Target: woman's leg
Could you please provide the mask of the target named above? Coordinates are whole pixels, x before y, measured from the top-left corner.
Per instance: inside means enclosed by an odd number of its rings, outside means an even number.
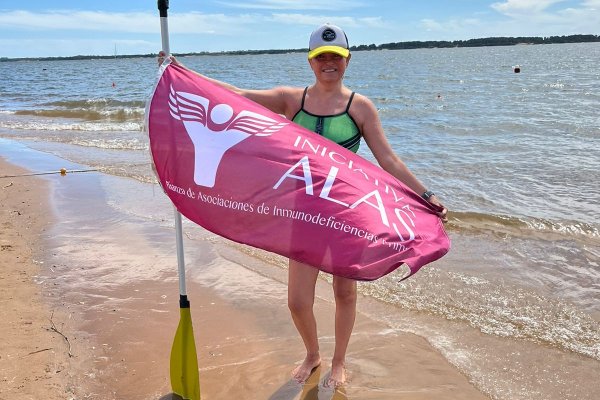
[[[333,286],[336,305],[335,324],[335,347],[330,378],[325,382],[326,386],[331,386],[335,387],[344,384],[346,380],[345,369],[345,356],[353,328],[356,316],[357,288],[355,280],[334,276],[333,279]]]
[[[295,325],[302,339],[306,349],[306,357],[302,364],[292,371],[292,375],[295,380],[299,382],[305,382],[308,378],[314,368],[320,365],[321,360],[319,350],[316,322],[313,309],[316,282],[319,271],[315,268],[308,265],[293,260],[289,260],[288,301],[288,305]]]

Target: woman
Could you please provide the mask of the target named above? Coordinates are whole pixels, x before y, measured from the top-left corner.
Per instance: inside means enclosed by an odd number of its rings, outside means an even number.
[[[324,23],[311,34],[309,45],[308,62],[315,76],[315,83],[305,88],[281,86],[266,90],[247,90],[205,77],[215,83],[262,105],[271,110],[356,152],[363,137],[380,166],[430,202],[443,207],[434,194],[427,190],[393,151],[385,136],[376,108],[369,99],[348,89],[343,83],[343,77],[351,58],[347,38],[342,29],[334,25]],[[293,260],[289,260],[288,303],[292,318],[306,349],[306,359],[292,371],[293,378],[299,382],[304,382],[321,362],[315,317],[313,311],[316,281],[320,270],[312,266]],[[357,295],[356,280],[333,276],[333,287],[336,306],[335,319],[335,345],[331,373],[324,385],[336,387],[346,383],[345,356],[355,320]],[[438,215],[446,222],[446,208]],[[158,57],[161,64],[165,53],[161,52]],[[180,64],[172,57],[174,63]]]

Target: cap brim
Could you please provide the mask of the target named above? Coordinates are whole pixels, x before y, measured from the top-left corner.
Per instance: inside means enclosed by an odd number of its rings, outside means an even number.
[[[344,48],[339,46],[322,46],[308,52],[308,59],[311,59],[321,54],[326,53],[334,53],[339,55],[345,58],[348,57],[349,53],[350,53],[349,49]]]

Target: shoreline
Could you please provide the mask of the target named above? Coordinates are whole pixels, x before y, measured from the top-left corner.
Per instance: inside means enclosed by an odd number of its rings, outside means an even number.
[[[170,399],[168,363],[170,349],[179,316],[177,283],[174,254],[159,248],[154,255],[146,254],[142,262],[164,263],[169,267],[161,273],[161,278],[126,282],[110,282],[109,286],[87,287],[78,281],[108,280],[121,254],[113,252],[115,261],[108,256],[100,267],[92,257],[85,266],[78,261],[51,259],[58,252],[50,246],[56,239],[57,217],[45,201],[52,191],[53,180],[64,183],[68,177],[41,178],[37,177],[15,178],[1,182],[3,210],[1,223],[8,234],[2,236],[2,244],[11,248],[0,252],[4,274],[3,285],[20,296],[9,296],[3,336],[9,338],[0,355],[0,376],[5,377],[20,371],[15,379],[3,379],[9,389],[1,391],[7,396],[30,394],[34,398],[91,398]],[[289,316],[285,297],[285,283],[267,278],[221,258],[213,268],[243,278],[229,287],[226,277],[209,272],[202,285],[188,278],[188,288],[199,363],[202,398],[244,398],[276,400],[337,398],[362,399],[488,399],[424,339],[413,334],[393,330],[359,313],[348,353],[349,382],[344,391],[334,393],[319,386],[328,372],[333,346],[333,304],[322,297],[316,299],[315,310],[320,330],[323,364],[307,385],[301,386],[291,381],[289,373],[303,357],[303,348]],[[130,243],[131,253],[145,252],[152,247],[145,237]],[[69,340],[73,357],[69,357],[65,338],[48,328],[51,309],[58,310],[53,317],[55,325]],[[0,158],[0,165],[6,175],[27,172]],[[21,323],[26,311],[31,315],[30,329],[23,334]],[[10,210],[17,210],[21,218],[36,222],[16,225]],[[188,265],[198,262],[198,257],[188,244]],[[27,265],[27,275],[23,277],[21,263],[13,264],[17,258]],[[266,296],[252,296],[254,289],[265,289]],[[29,292],[35,293],[39,301],[30,306]],[[35,264],[36,254],[49,261]],[[91,219],[100,221],[104,216],[100,212]],[[29,251],[26,244],[34,244],[39,247]],[[20,357],[7,356],[18,349]],[[36,277],[44,281],[36,285]],[[77,177],[84,182],[89,177]]]

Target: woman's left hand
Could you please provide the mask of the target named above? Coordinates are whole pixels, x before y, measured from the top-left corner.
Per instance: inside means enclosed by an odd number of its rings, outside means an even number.
[[[448,211],[446,207],[438,200],[437,196],[433,195],[428,200],[430,203],[442,208],[442,210],[438,212],[437,213],[439,217],[442,221],[443,223],[447,223],[448,221],[447,213]]]

